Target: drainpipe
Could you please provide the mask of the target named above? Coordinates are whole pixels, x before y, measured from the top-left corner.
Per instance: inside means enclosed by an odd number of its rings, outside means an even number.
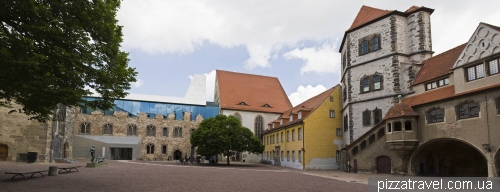
[[[302,152],[303,152],[302,156],[302,160],[303,170],[305,170],[305,134],[306,136],[305,131],[305,126],[303,120],[301,124],[302,126],[303,132],[302,137],[303,135],[302,141],[303,139],[303,143]]]
[[[492,155],[491,150],[490,151],[486,151],[487,157],[487,163],[488,173],[488,177],[495,177],[495,167]],[[490,146],[490,130],[488,114],[488,103],[486,95],[486,93],[484,93],[485,102],[486,110],[485,108],[486,114],[487,134],[488,139],[488,143]]]

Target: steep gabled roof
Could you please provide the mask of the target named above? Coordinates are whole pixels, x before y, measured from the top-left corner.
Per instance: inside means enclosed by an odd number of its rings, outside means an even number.
[[[498,43],[498,36],[500,36],[500,27],[495,26],[490,24],[483,23],[479,23],[479,24],[462,51],[456,60],[456,61],[452,68],[453,69],[461,67],[489,57],[499,52],[496,52],[500,49],[500,45]]]
[[[335,88],[336,87],[341,85],[337,85],[337,86],[331,88],[321,93],[316,96],[311,98],[292,108],[284,112],[277,120],[273,121],[274,122],[278,121],[278,123],[280,119],[289,119],[289,115],[292,114],[297,114],[300,110],[307,111],[311,111],[306,115],[304,116],[300,119],[295,119],[291,122],[288,122],[284,124],[266,131],[264,132],[268,132],[282,127],[285,126],[296,123],[305,119],[317,109],[331,94]]]
[[[397,103],[389,109],[384,118],[384,120],[389,119],[403,117],[418,116],[418,114],[408,105],[404,103]]]
[[[416,12],[420,11],[424,11],[428,12],[432,14],[434,10],[426,7],[420,6],[422,7],[414,6],[413,6],[408,9],[404,12],[399,11],[395,10],[384,10],[371,7],[363,5],[357,15],[351,26],[345,33],[340,47],[339,52],[341,52],[346,38],[347,34],[364,26],[372,23],[387,17],[391,15],[398,15],[406,17]]]
[[[458,57],[462,51],[465,47],[466,43],[461,45],[435,56],[428,59],[423,62],[423,67],[421,68],[412,84],[413,85],[418,84],[447,75],[453,72],[451,69],[455,63]]]
[[[379,9],[363,5],[357,15],[351,26],[348,30],[350,30],[376,19],[381,17],[392,12],[393,11]]]
[[[241,73],[218,70],[216,72],[220,101],[219,101],[221,109],[230,109],[248,111],[280,113],[291,108],[292,106],[286,94],[281,85],[280,81],[275,77],[264,76],[258,75]]]

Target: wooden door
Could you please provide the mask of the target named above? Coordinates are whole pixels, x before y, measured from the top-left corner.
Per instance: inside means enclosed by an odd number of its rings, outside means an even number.
[[[390,174],[391,172],[391,161],[389,157],[385,156],[381,156],[377,158],[377,173],[381,173]]]
[[[6,160],[8,153],[8,146],[6,145],[0,145],[0,161],[6,161]]]

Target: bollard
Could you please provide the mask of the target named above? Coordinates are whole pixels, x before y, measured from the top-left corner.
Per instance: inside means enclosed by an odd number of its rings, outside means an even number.
[[[49,166],[49,170],[48,175],[51,176],[57,176],[58,174],[58,167],[56,166]]]

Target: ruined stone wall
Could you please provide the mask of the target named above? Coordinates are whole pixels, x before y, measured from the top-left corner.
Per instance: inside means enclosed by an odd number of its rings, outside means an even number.
[[[13,108],[0,107],[0,145],[6,145],[8,148],[6,160],[9,161],[18,161],[18,154],[25,154],[28,152],[35,152],[38,154],[37,158],[37,162],[49,162],[50,156],[50,142],[52,138],[49,124],[45,123],[41,123],[35,120],[29,120],[29,116],[20,113],[17,110],[22,108],[20,105],[13,104]],[[15,112],[8,114],[10,110],[16,110]]]
[[[77,114],[75,120],[75,134],[82,134],[80,127],[83,122],[87,122],[91,124],[91,128],[90,129],[91,135],[103,135],[103,126],[108,123],[113,124],[113,136],[126,137],[128,125],[137,125],[137,136],[141,138],[142,142],[141,153],[142,160],[165,160],[174,158],[174,151],[178,150],[182,152],[182,157],[189,157],[191,150],[190,138],[191,134],[191,129],[196,129],[203,119],[201,115],[197,116],[195,121],[190,121],[191,113],[185,111],[183,120],[176,120],[171,114],[165,119],[162,114],[157,114],[156,118],[148,118],[146,113],[139,113],[137,117],[129,117],[127,112],[116,112],[111,116],[106,116],[98,111],[94,111],[91,115],[83,114]],[[155,136],[147,136],[147,126],[152,124],[156,129]],[[174,137],[174,130],[177,126],[182,128],[182,137]],[[147,154],[146,146],[149,144],[154,144],[154,154]],[[167,150],[166,154],[162,154],[162,145],[167,145]],[[163,128],[168,128],[168,136],[163,136]]]

